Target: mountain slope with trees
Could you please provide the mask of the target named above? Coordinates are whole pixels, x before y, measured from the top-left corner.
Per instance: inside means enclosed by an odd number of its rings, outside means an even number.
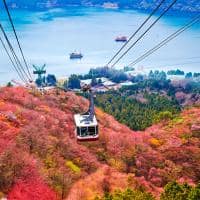
[[[170,189],[178,196],[172,200],[179,200],[178,192],[183,191],[185,187],[173,185],[167,187],[163,194],[163,189],[166,184],[176,181],[181,184],[186,182],[193,186],[197,184],[200,180],[200,107],[197,106],[186,109],[178,116],[172,120],[166,120],[150,127],[143,131],[136,132],[123,125],[118,122],[111,116],[96,108],[96,112],[99,123],[100,135],[99,141],[82,143],[78,143],[74,135],[74,129],[73,114],[85,111],[88,105],[87,99],[77,96],[71,92],[66,93],[59,90],[52,90],[43,95],[34,90],[30,91],[26,89],[18,87],[0,88],[0,197],[6,196],[9,200],[34,199],[57,200],[61,199],[80,200],[99,199],[111,195],[110,199],[115,199],[117,189],[121,191],[120,195],[137,195],[139,200],[146,199],[143,197],[149,197],[158,199],[162,192],[162,199],[167,199]],[[191,200],[196,200],[199,191],[199,187],[190,187],[191,195],[197,195]],[[131,191],[125,191],[129,187]]]

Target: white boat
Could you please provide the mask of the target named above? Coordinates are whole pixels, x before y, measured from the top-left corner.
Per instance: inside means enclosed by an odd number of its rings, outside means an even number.
[[[83,57],[82,53],[72,52],[70,55],[70,59],[79,59],[83,58]]]
[[[127,37],[125,36],[119,36],[114,40],[117,42],[127,42]]]

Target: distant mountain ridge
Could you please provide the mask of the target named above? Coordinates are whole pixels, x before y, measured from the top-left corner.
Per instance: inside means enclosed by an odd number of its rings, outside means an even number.
[[[25,0],[7,0],[8,3],[10,7],[17,8],[39,9],[42,9],[66,6],[100,6],[111,7],[115,8],[119,7],[120,8],[127,8],[132,9],[147,10],[151,9],[155,7],[155,3],[161,1],[155,0],[69,0],[33,0],[29,1]],[[176,4],[174,5],[172,10],[175,11],[179,11],[192,13],[196,13],[200,11],[200,1],[198,0],[178,0]],[[172,1],[167,1],[165,2],[169,3]],[[0,6],[2,6],[1,4],[0,2]]]

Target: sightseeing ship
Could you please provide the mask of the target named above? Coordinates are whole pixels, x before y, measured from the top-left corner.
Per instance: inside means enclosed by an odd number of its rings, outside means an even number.
[[[79,59],[83,58],[83,54],[82,53],[72,52],[70,55],[70,59]]]
[[[127,42],[127,37],[125,36],[119,36],[114,40],[117,42]]]

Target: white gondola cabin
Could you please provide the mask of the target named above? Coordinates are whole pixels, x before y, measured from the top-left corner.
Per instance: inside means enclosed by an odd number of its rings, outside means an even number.
[[[74,117],[76,128],[76,137],[78,141],[91,141],[98,140],[99,136],[98,129],[98,124],[97,120],[95,116],[94,101],[94,95],[90,85],[87,85],[82,88],[82,89],[84,92],[88,92],[89,96],[89,107],[88,111],[83,114],[78,114],[74,115]]]
[[[90,115],[85,115],[77,114],[73,116],[75,117],[74,118],[76,126],[76,137],[78,141],[91,141],[98,140],[99,136],[98,131],[98,123],[94,114],[93,119],[90,118]]]

